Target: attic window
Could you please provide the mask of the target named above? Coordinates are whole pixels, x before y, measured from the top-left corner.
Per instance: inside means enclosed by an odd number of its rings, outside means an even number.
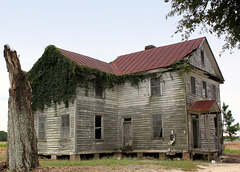
[[[152,78],[151,81],[151,94],[152,96],[157,95],[162,95],[162,90],[161,79],[162,81],[161,77],[157,78]]]
[[[201,51],[201,61],[203,68],[205,65],[205,60],[204,51]]]
[[[103,86],[99,83],[101,82],[96,82],[95,87],[95,97],[103,98]]]

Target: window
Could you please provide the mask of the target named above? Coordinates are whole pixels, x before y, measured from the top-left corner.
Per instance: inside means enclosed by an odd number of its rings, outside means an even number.
[[[162,128],[162,115],[160,114],[155,114],[153,115],[152,116],[152,130],[153,138],[159,138],[163,137]]]
[[[97,82],[95,85],[95,97],[97,97],[102,98],[103,96],[103,87]]]
[[[61,115],[61,139],[69,139],[69,134],[70,128],[69,130],[70,126],[69,114],[65,115]]]
[[[152,78],[151,81],[151,95],[161,95],[162,94],[161,81],[161,77],[159,78]]]
[[[38,140],[46,140],[46,117],[45,116],[43,117],[39,117],[38,120]]]
[[[192,77],[191,75],[191,93],[196,95],[196,88],[195,77]]]
[[[204,51],[201,51],[201,60],[202,66],[205,66],[205,62]]]
[[[214,85],[212,85],[212,99],[215,100],[217,99],[216,86]]]
[[[205,81],[201,82],[203,83],[203,89],[202,94],[203,92],[203,97],[205,98],[209,97],[207,95],[207,85]]]
[[[103,139],[103,126],[102,128],[103,124],[103,120],[102,122],[103,117],[99,115],[95,115],[95,139]]]

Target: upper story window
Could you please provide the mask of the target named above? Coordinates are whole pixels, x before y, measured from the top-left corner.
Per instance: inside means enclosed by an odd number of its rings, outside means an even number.
[[[69,139],[70,131],[70,119],[69,114],[65,115],[61,115],[61,139]]]
[[[150,82],[151,82],[151,95],[162,95],[162,90],[161,77],[157,78],[152,78]]]
[[[103,117],[99,115],[95,115],[95,139],[103,139]]]
[[[191,76],[191,93],[195,95],[196,95],[196,84],[195,77]]]
[[[38,140],[46,140],[46,117],[44,116],[42,116],[38,118]]]
[[[162,124],[162,115],[160,114],[153,114],[152,117],[152,135],[153,133],[152,137],[155,138],[161,138],[163,137]]]
[[[201,60],[202,66],[205,66],[205,58],[204,51],[201,51]]]
[[[203,88],[202,93],[204,98],[205,98],[209,97],[207,95],[207,84],[204,80],[202,83],[203,84]]]
[[[99,97],[102,98],[103,96],[103,88],[101,86],[97,85],[95,87],[95,97]]]
[[[216,86],[214,85],[212,85],[212,99],[214,100],[218,99],[217,98]]]

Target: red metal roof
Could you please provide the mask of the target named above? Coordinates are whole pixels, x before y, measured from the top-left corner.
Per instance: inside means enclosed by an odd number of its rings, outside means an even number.
[[[187,41],[174,44],[160,47],[146,50],[138,52],[120,56],[112,63],[117,69],[117,74],[135,73],[154,69],[164,67],[171,65],[174,61],[179,60],[180,60],[198,48],[205,38],[206,37],[204,37],[196,39]]]
[[[214,104],[216,104],[215,100],[204,100],[200,101],[197,101],[192,104],[188,109],[190,111],[199,111],[210,112],[210,111],[212,108]]]
[[[119,75],[123,74],[140,72],[168,66],[172,64],[175,60],[180,60],[198,48],[205,38],[204,37],[196,39],[169,45],[160,47],[146,50],[138,52],[120,56],[110,64],[96,59],[79,54],[58,48],[59,51],[64,55],[68,57],[72,60],[76,62],[80,65],[82,65],[94,68],[110,73],[114,73]]]
[[[59,51],[65,56],[76,62],[77,64],[90,67],[92,68],[96,68],[103,71],[110,73],[113,73],[112,66],[111,68],[110,64],[96,59],[86,56],[76,53],[65,50],[58,48]]]

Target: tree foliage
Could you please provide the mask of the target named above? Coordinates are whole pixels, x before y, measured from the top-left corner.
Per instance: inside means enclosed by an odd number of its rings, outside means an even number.
[[[223,110],[223,114],[225,129],[225,134],[226,132],[231,140],[232,141],[233,141],[235,137],[233,136],[237,133],[236,132],[240,130],[239,122],[238,124],[237,122],[234,126],[233,124],[235,120],[232,115],[232,114],[231,110],[226,110],[228,109],[228,105],[225,105],[225,103],[223,103],[222,110]]]
[[[178,23],[177,29],[175,33],[182,33],[182,39],[188,39],[191,34],[200,26],[203,32],[216,33],[217,37],[225,36],[225,43],[223,46],[223,50],[230,49],[230,50],[234,48],[240,49],[240,1],[238,0],[171,0],[172,5],[171,4],[172,10],[167,14],[167,18],[172,17],[176,15],[181,15],[182,19]],[[165,0],[165,2],[169,2],[170,0]]]
[[[0,141],[7,141],[7,133],[3,131],[0,131]]]

